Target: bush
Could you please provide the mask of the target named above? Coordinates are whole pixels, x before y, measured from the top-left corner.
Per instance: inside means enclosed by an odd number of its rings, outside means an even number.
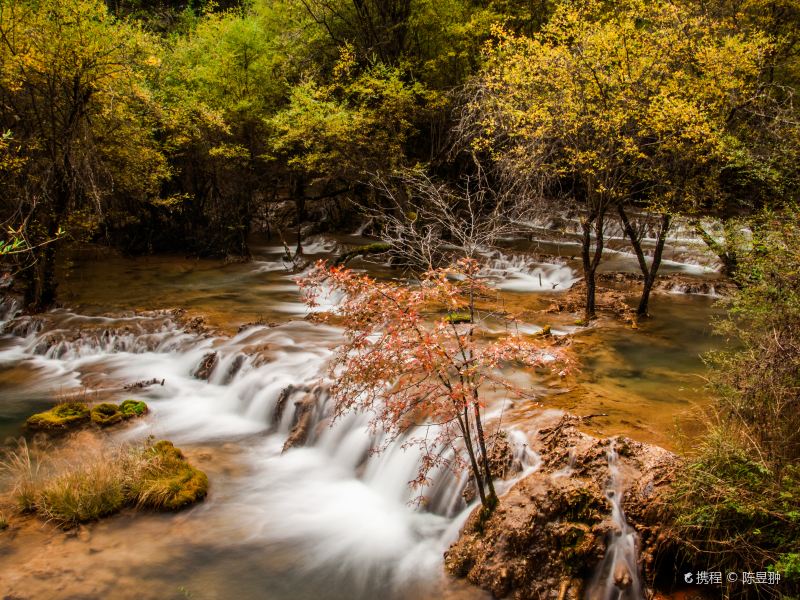
[[[800,223],[796,209],[780,214],[764,214],[753,228],[752,252],[741,261],[738,273],[740,291],[728,302],[728,316],[716,324],[716,330],[734,341],[733,348],[708,356],[716,401],[706,436],[676,486],[677,538],[683,540],[692,565],[699,569],[722,571],[778,571],[781,575],[781,586],[733,585],[727,589],[730,596],[800,595],[800,389]]]

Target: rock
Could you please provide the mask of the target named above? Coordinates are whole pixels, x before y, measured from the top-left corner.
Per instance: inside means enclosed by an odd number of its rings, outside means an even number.
[[[614,584],[618,588],[622,590],[630,587],[632,583],[633,579],[629,569],[624,563],[618,563],[615,568],[613,575]]]
[[[295,403],[295,408],[294,421],[288,437],[283,447],[283,453],[295,446],[302,446],[307,442],[313,421],[314,411],[322,392],[322,387],[318,385],[314,387],[312,391],[308,393],[300,400]]]
[[[218,360],[217,352],[211,352],[204,355],[198,367],[193,374],[195,378],[208,381],[217,364]]]
[[[606,546],[614,529],[610,503],[605,495],[609,472],[607,455],[610,442],[588,436],[577,429],[580,418],[556,414],[542,416],[538,433],[531,438],[531,449],[539,453],[543,461],[540,469],[516,483],[500,500],[500,506],[484,521],[477,510],[470,515],[458,539],[445,554],[445,568],[453,576],[462,577],[500,597],[508,596],[520,600],[564,596],[571,598],[581,598],[595,570],[606,554]],[[659,537],[649,531],[664,522],[664,511],[671,474],[679,463],[676,456],[663,449],[620,438],[614,446],[623,450],[616,461],[625,491],[624,506],[628,523],[640,531],[640,566],[648,579],[653,561],[645,558],[663,550],[671,543],[668,536]],[[619,563],[611,575],[616,586],[622,590],[632,585],[635,575]],[[556,475],[565,464],[574,465],[569,475]]]

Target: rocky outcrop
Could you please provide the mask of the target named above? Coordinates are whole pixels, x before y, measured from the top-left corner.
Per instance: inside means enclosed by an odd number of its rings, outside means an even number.
[[[315,386],[298,400],[294,402],[294,413],[292,425],[288,436],[283,447],[283,453],[293,447],[305,445],[309,438],[314,422],[314,413],[323,390],[321,385]],[[294,392],[301,391],[301,388],[293,388],[287,393],[279,398],[279,406],[283,402],[284,407],[287,400],[292,396]],[[276,416],[280,419],[280,413],[278,413],[276,408]]]
[[[531,447],[542,456],[542,465],[537,471],[518,482],[502,497],[499,506],[488,519],[482,520],[477,509],[468,519],[458,541],[445,553],[445,565],[448,572],[490,591],[496,598],[509,597],[521,600],[547,598],[582,598],[605,554],[612,534],[619,529],[612,518],[612,507],[607,495],[609,480],[609,444],[615,443],[619,479],[623,490],[623,506],[628,523],[638,534],[639,566],[645,582],[653,581],[655,561],[660,554],[671,552],[673,545],[664,524],[669,520],[665,496],[679,459],[668,451],[623,438],[601,440],[582,433],[577,428],[580,418],[553,412],[543,418],[539,431],[531,439]],[[621,566],[611,573],[620,589],[631,585],[639,573],[629,573]]]
[[[208,381],[218,362],[218,356],[217,352],[210,352],[205,354],[197,368],[194,372],[194,377],[198,379]]]

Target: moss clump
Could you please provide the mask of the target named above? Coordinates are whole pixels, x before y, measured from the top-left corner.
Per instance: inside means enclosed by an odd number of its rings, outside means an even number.
[[[123,420],[123,416],[119,406],[109,403],[102,403],[91,408],[91,422],[100,427],[107,427],[118,423]]]
[[[463,312],[457,311],[455,312],[451,312],[446,315],[445,320],[447,323],[454,324],[471,323],[471,317],[469,312]]]
[[[86,404],[78,402],[65,402],[59,404],[47,411],[35,414],[30,417],[26,420],[26,426],[30,429],[44,431],[62,431],[78,427],[87,423],[90,421],[90,411]]]
[[[146,451],[146,459],[133,484],[134,492],[139,506],[165,510],[177,510],[203,499],[208,492],[208,479],[205,473],[192,467],[186,460],[181,451],[168,441],[160,441]]]
[[[140,401],[129,399],[122,402],[118,408],[125,419],[141,416],[148,413],[149,409],[147,405],[144,401]]]

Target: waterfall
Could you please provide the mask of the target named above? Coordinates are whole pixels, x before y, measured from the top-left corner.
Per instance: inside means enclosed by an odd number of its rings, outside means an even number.
[[[490,254],[487,258],[483,273],[488,279],[495,282],[495,287],[501,290],[521,292],[554,291],[564,291],[570,288],[578,279],[572,269],[565,265],[550,263],[536,263],[523,256],[510,256],[497,251]]]
[[[230,338],[201,335],[184,329],[167,313],[115,318],[81,316],[61,309],[45,314],[37,327],[16,323],[21,336],[5,335],[0,350],[0,362],[26,363],[41,384],[54,391],[106,390],[114,399],[135,398],[147,401],[152,414],[116,434],[122,440],[137,440],[149,435],[173,440],[177,445],[238,444],[244,474],[212,491],[208,502],[198,510],[224,510],[226,526],[218,534],[231,543],[254,543],[296,554],[297,569],[347,574],[349,585],[373,590],[376,580],[400,586],[407,582],[440,577],[442,556],[473,508],[461,496],[467,482],[467,473],[455,474],[443,468],[431,474],[432,483],[424,492],[428,502],[421,507],[412,504],[418,493],[407,484],[415,478],[420,462],[419,449],[404,446],[403,439],[390,440],[383,452],[373,454],[369,449],[383,445],[385,434],[371,429],[368,415],[350,413],[330,424],[333,408],[326,392],[314,392],[343,333],[337,328],[296,319],[275,327],[253,326]],[[497,483],[500,491],[539,467],[539,457],[527,447],[527,438],[521,431],[508,432],[513,454],[521,469],[517,479]],[[301,403],[311,402],[306,445],[284,449]],[[195,374],[211,353],[216,355],[205,380]]]
[[[637,561],[638,553],[638,534],[627,522],[622,506],[623,494],[622,483],[620,479],[617,453],[614,439],[610,439],[607,454],[609,473],[606,495],[612,507],[611,517],[614,529],[609,534],[605,556],[596,571],[587,593],[587,600],[643,600],[644,596],[642,590]]]

